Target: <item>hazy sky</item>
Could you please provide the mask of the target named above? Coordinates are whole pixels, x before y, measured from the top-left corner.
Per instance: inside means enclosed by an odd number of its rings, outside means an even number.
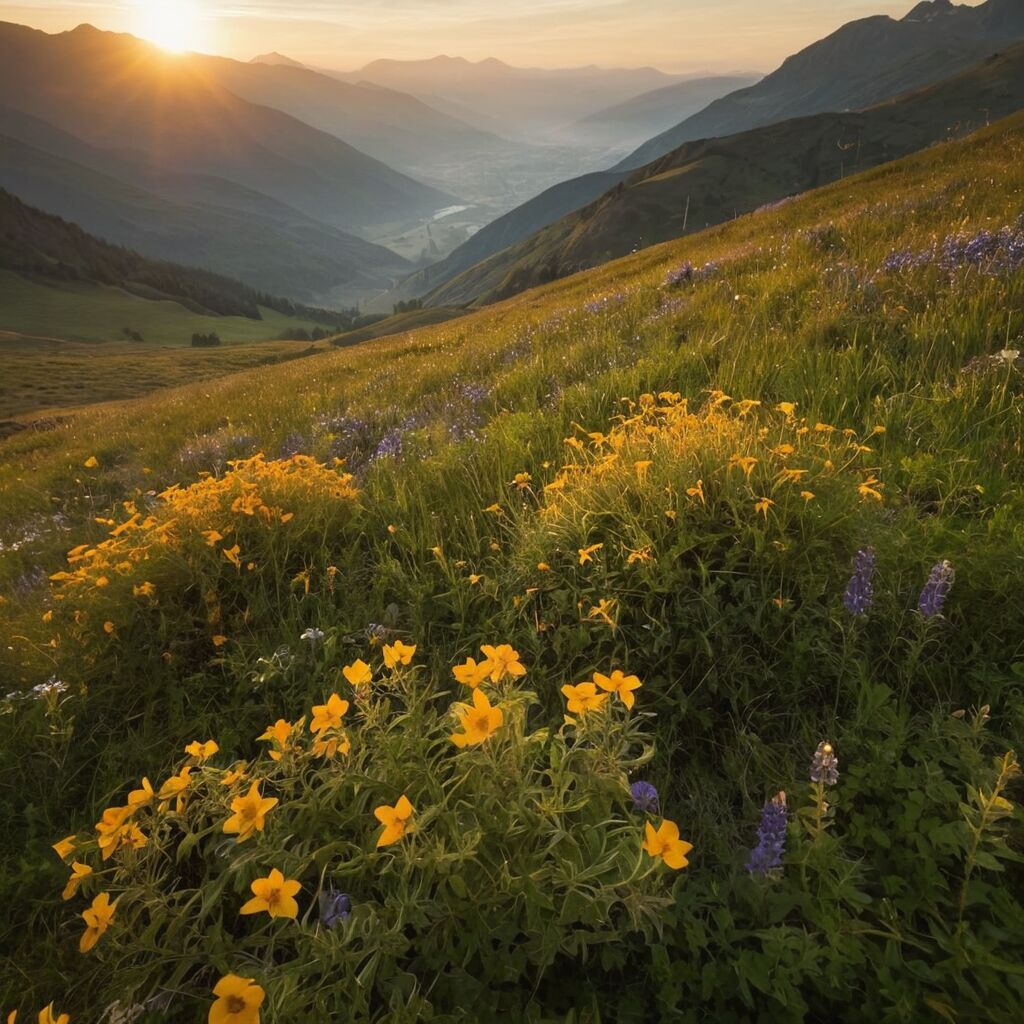
[[[594,63],[606,66],[654,65],[670,71],[772,69],[786,56],[851,19],[874,14],[904,15],[916,0],[337,0],[179,0],[165,4],[130,0],[118,2],[22,0],[18,3],[0,3],[0,19],[28,24],[51,32],[65,30],[86,21],[102,28],[173,39],[190,48],[244,59],[274,49],[307,63],[339,69],[353,69],[377,57],[420,58],[445,53],[475,59],[494,56],[515,64],[552,67]]]

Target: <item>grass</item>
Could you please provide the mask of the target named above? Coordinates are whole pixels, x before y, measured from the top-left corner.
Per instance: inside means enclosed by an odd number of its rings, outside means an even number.
[[[12,417],[5,430],[17,429],[19,422],[45,414],[64,415],[73,407],[138,397],[156,391],[215,379],[251,367],[266,366],[300,357],[312,350],[309,342],[281,342],[235,343],[207,350],[132,343],[75,344],[21,336],[9,340],[0,337],[0,418]],[[315,349],[323,352],[322,344]]]
[[[1024,618],[1018,592],[1024,569],[1024,378],[1009,351],[1024,348],[1024,275],[974,267],[881,270],[893,250],[925,251],[949,234],[1017,224],[1024,192],[1024,116],[977,134],[681,241],[669,243],[444,324],[299,361],[73,413],[63,422],[0,441],[0,614],[6,617],[0,674],[21,690],[55,676],[69,684],[66,697],[11,701],[0,721],[0,790],[6,822],[7,988],[33,1011],[53,997],[82,1017],[120,997],[156,1008],[173,992],[174,1020],[204,1020],[215,978],[237,968],[266,988],[265,1020],[314,1020],[342,1012],[355,991],[368,1020],[454,1020],[471,1005],[482,1019],[546,1021],[893,1019],[1013,1020],[1022,999],[1021,818],[1011,762],[989,763],[1023,741]],[[537,776],[502,775],[500,810],[473,818],[478,854],[445,808],[475,785],[498,801],[489,770],[516,745],[483,747],[476,774],[451,761],[412,691],[384,690],[379,713],[360,707],[340,668],[364,657],[380,678],[379,636],[417,643],[417,671],[443,712],[452,695],[451,669],[486,644],[513,643],[528,670],[521,699],[542,744],[563,722],[562,688],[619,666],[642,679],[628,755],[694,848],[690,867],[628,894],[608,881],[603,834],[642,836],[625,791],[631,776],[603,740],[559,734],[570,749],[593,752],[587,826],[570,826],[555,762]],[[236,855],[219,830],[224,794],[206,767],[195,816],[153,821],[149,851],[102,867],[123,920],[84,962],[67,934],[83,904],[56,900],[67,874],[48,846],[73,830],[82,833],[142,775],[176,772],[185,742],[215,737],[225,762],[251,758],[282,798],[278,826]],[[266,497],[266,523],[243,506],[204,504],[203,475],[260,450],[290,474],[290,452],[346,461],[360,494],[342,513],[326,496],[300,503],[302,530],[290,533],[289,498]],[[351,699],[360,768],[329,801],[305,749],[292,767],[262,761],[254,737],[276,719],[296,720],[335,689]],[[331,872],[360,905],[339,939],[289,921],[264,957],[266,935],[237,924],[229,903],[260,869],[280,865],[302,881],[304,912]],[[743,869],[763,802],[784,788],[792,810],[784,870],[759,881]],[[406,788],[424,819],[421,840],[377,854],[369,790],[388,805]],[[548,846],[503,875],[501,850],[516,842],[518,806],[566,818]],[[130,526],[114,546],[98,547],[125,518],[169,513],[157,494],[175,483],[186,489],[173,543],[160,546]],[[842,600],[856,550],[876,550],[875,602],[867,618],[851,618]],[[958,574],[941,619],[925,620],[915,602],[930,569],[946,559]],[[840,753],[840,785],[807,787],[808,762],[826,736]],[[443,949],[430,944],[436,908],[467,922]],[[685,262],[716,267],[694,282],[668,288],[665,276]],[[83,567],[91,585],[46,581],[47,573]],[[571,872],[550,859],[562,834],[574,845]],[[298,639],[310,627],[324,632],[320,647]],[[447,877],[459,862],[463,897]],[[379,751],[359,746],[379,728]]]
[[[276,339],[285,329],[301,327],[310,330],[320,325],[295,319],[265,308],[261,309],[262,321],[243,318],[207,316],[192,312],[175,302],[145,300],[116,288],[70,283],[55,287],[28,279],[6,271],[0,271],[0,330],[70,341],[109,342],[122,338],[125,326],[142,334],[145,341],[138,350],[145,353],[147,345],[188,346],[193,333],[217,333],[226,344]]]

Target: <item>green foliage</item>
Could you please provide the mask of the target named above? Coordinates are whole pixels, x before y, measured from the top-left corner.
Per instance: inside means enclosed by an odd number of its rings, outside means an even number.
[[[460,319],[389,340],[102,410],[4,441],[0,478],[5,634],[0,666],[14,694],[0,716],[0,811],[4,816],[4,984],[29,1011],[54,999],[85,1020],[132,987],[149,1000],[181,963],[182,1021],[202,1020],[220,971],[266,981],[266,1021],[319,1019],[344,995],[374,1020],[508,1019],[513,1021],[1016,1020],[1021,1003],[1024,942],[1021,789],[1010,751],[1024,744],[1024,612],[1019,597],[1023,559],[1024,277],[989,267],[881,269],[891,251],[921,252],[949,233],[1017,223],[1024,172],[1021,118],[975,137]],[[68,548],[96,549],[134,510],[155,516],[172,484],[183,492],[228,479],[227,462],[258,450],[344,459],[360,491],[338,514],[321,495],[300,502],[310,528],[246,519],[237,569],[218,546],[195,541],[192,562],[159,561],[155,609],[135,594],[146,562],[133,562],[97,592],[56,602]],[[562,722],[564,687],[621,667],[640,677],[647,778],[694,850],[663,908],[634,920],[617,894],[627,836],[637,856],[640,820],[626,805],[623,784],[635,752],[573,775],[588,801],[576,810],[551,780],[556,764],[587,748]],[[216,774],[236,760],[257,761],[267,723],[294,719],[345,685],[343,669],[380,637],[419,644],[415,690],[381,691],[390,708],[373,745],[351,738],[355,772],[302,757],[260,766],[280,800],[262,836],[237,846],[220,831],[230,806]],[[57,898],[68,877],[49,846],[71,830],[84,835],[141,775],[167,779],[195,738],[215,737],[223,753],[196,773],[195,828],[175,811],[142,826],[150,845],[112,857],[158,870],[161,884],[143,894],[128,877],[115,922],[86,958],[75,949],[80,917]],[[530,670],[524,727],[522,774],[495,772],[487,746],[457,753],[448,740],[451,667],[497,637],[514,645]],[[236,914],[252,880],[276,865],[302,883],[303,925],[279,920],[263,930]],[[789,793],[789,829],[782,867],[753,878],[745,868],[762,805],[782,789]],[[372,810],[408,791],[420,820],[409,840],[375,853]],[[842,603],[854,553],[870,545],[877,556],[872,606],[853,617]],[[335,877],[355,899],[349,929],[317,930],[313,897]],[[925,619],[916,603],[931,566],[946,559],[958,575],[940,615]],[[827,737],[840,758],[839,781],[810,788],[810,753]],[[535,800],[539,791],[569,809],[557,841]],[[518,895],[499,866],[507,861],[523,878],[535,869],[546,884]],[[224,628],[205,618],[208,580],[223,590]],[[146,946],[143,910],[150,900],[162,921]],[[667,285],[684,260],[711,271]],[[469,857],[462,823],[482,837]],[[54,675],[69,688],[31,691]],[[563,862],[581,885],[569,899]],[[615,940],[589,946],[604,927]]]

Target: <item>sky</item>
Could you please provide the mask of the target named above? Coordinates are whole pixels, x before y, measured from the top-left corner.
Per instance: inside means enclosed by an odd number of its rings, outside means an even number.
[[[126,0],[118,2],[22,0],[18,3],[0,3],[0,20],[19,22],[50,32],[64,31],[86,21],[102,29],[133,32],[175,49],[191,49],[243,59],[274,50],[311,65],[341,70],[357,69],[375,58],[420,59],[443,53],[475,60],[493,56],[519,66],[563,67],[593,64],[609,67],[655,66],[670,72],[745,70],[771,71],[785,57],[850,20],[874,14],[904,15],[917,0],[335,0],[170,0],[166,3]],[[965,0],[972,7],[982,0]]]

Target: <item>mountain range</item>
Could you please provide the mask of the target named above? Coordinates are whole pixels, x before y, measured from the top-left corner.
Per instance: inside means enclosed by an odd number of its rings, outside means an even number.
[[[191,64],[128,35],[114,35],[85,26],[56,36],[10,24],[0,24],[0,91],[4,105],[40,119],[92,145],[122,153],[166,171],[214,174],[255,190],[336,227],[351,228],[421,216],[453,202],[453,197],[409,178],[328,133],[319,131],[279,110],[251,103],[226,90]]]
[[[631,156],[605,171],[593,172],[562,181],[494,221],[440,261],[406,279],[396,293],[402,297],[429,296],[479,262],[484,261],[599,198],[680,145],[669,143],[678,136],[685,142],[709,139],[814,113],[866,107],[956,74],[1016,39],[1024,38],[1024,5],[1016,0],[989,0],[976,7],[954,6],[946,0],[923,0],[904,18],[872,17],[852,22],[786,60],[780,68],[754,85],[714,101],[703,110],[637,149]],[[739,182],[723,188],[723,209],[734,211],[754,209]],[[741,127],[729,130],[724,112],[731,112]],[[629,244],[641,244],[642,233],[638,227]],[[446,292],[436,301],[453,302],[453,294]],[[708,128],[702,134],[692,135],[696,125]],[[455,292],[466,295],[462,285]]]
[[[757,84],[712,102],[709,106],[641,145],[615,168],[623,170],[638,169],[689,141],[727,135],[794,117],[822,112],[862,109],[903,92],[944,79],[976,63],[1006,41],[1024,36],[1024,4],[1017,0],[988,0],[978,6],[957,5],[948,0],[922,0],[902,20],[880,15],[853,21],[795,54]]]
[[[613,105],[693,76],[671,75],[653,68],[611,69],[592,67],[558,69],[518,68],[491,57],[477,62],[444,55],[429,59],[409,61],[378,59],[353,72],[334,73],[352,82],[365,82],[408,93],[443,111],[490,131],[500,124],[502,133],[518,139],[565,142],[564,127]]]
[[[956,76],[860,112],[816,114],[728,136],[687,143],[621,181],[596,200],[474,266],[430,292],[427,302],[436,305],[484,304],[669,239],[716,224],[796,194],[965,134],[1024,108],[1024,42]]]

